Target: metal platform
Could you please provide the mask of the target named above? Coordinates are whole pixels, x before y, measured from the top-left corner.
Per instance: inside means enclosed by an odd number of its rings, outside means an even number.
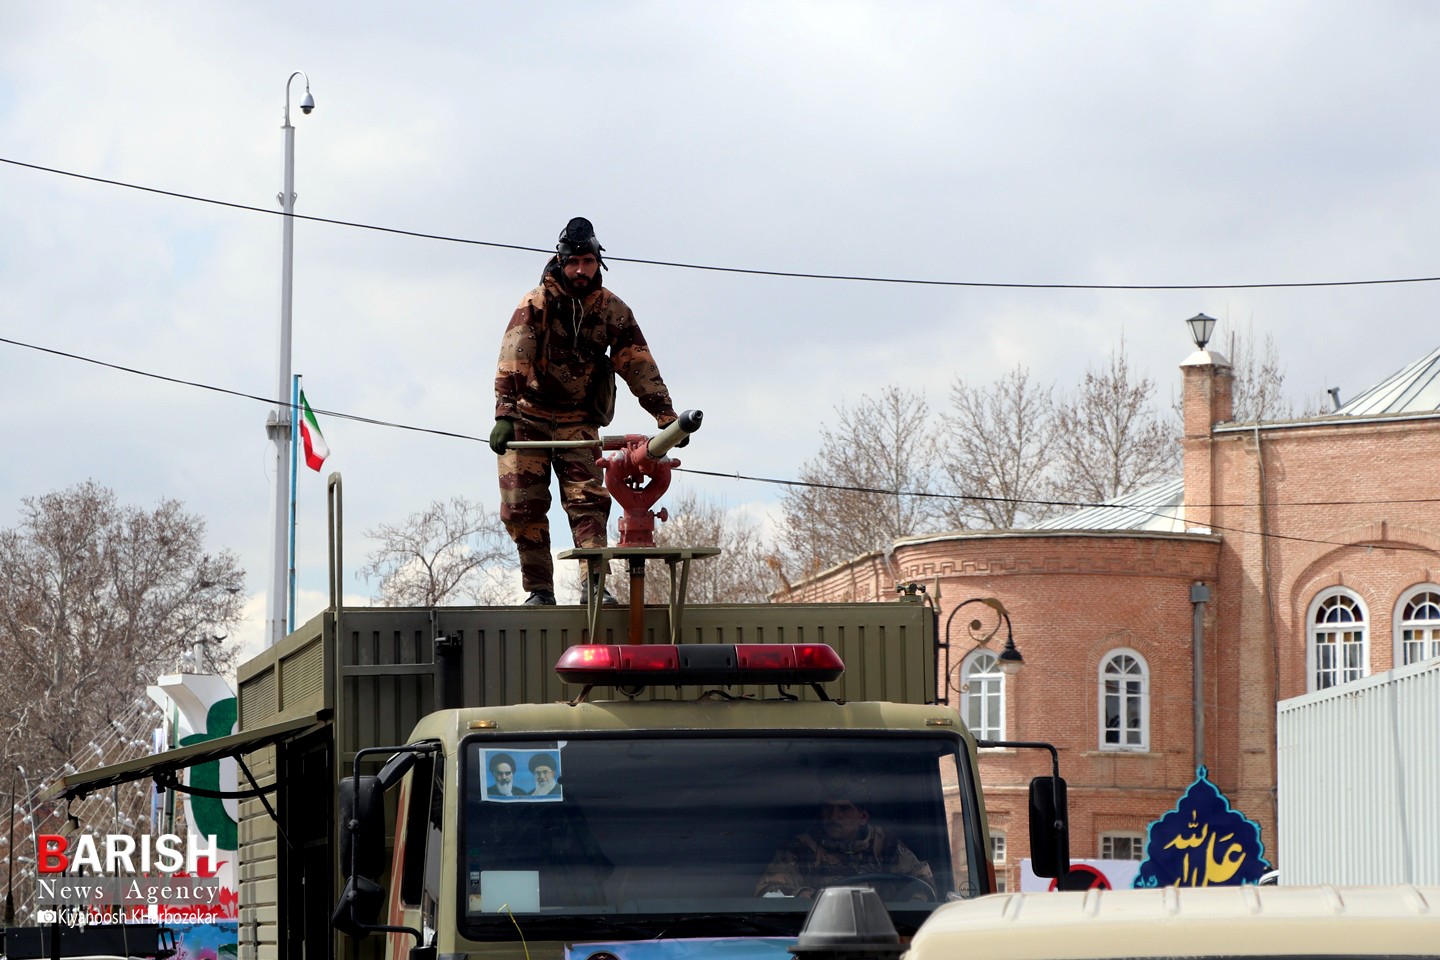
[[[591,636],[596,636],[603,597],[603,582],[610,560],[625,560],[630,581],[631,642],[639,642],[643,623],[644,573],[645,564],[650,561],[663,561],[669,569],[669,643],[679,643],[691,561],[716,556],[722,551],[716,547],[677,548],[676,547],[642,547],[575,548],[558,553],[559,559],[575,559],[583,564],[587,603],[587,624]]]

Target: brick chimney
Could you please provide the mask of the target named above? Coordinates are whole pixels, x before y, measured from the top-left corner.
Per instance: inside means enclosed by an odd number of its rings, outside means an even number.
[[[1200,349],[1182,361],[1183,385],[1183,425],[1184,517],[1187,530],[1202,528],[1196,532],[1208,532],[1212,524],[1212,505],[1215,501],[1212,428],[1215,424],[1230,421],[1233,417],[1233,371],[1229,360],[1217,351]]]

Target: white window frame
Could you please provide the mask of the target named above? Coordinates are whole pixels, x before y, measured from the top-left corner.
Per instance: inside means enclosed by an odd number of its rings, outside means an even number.
[[[1370,675],[1370,616],[1368,607],[1359,595],[1343,587],[1332,587],[1321,591],[1311,601],[1306,614],[1307,658],[1307,690],[1312,692],[1330,688]],[[1342,608],[1348,602],[1358,612],[1360,619],[1352,621],[1334,620],[1324,623],[1317,623],[1317,617],[1329,616],[1329,610]],[[1320,637],[1347,634],[1358,634],[1358,639],[1322,643]],[[1321,664],[1321,650],[1335,652],[1334,663]]]
[[[1407,606],[1426,593],[1433,594],[1433,603],[1440,604],[1440,585],[1425,583],[1414,586],[1402,593],[1396,605],[1393,618],[1394,628],[1394,665],[1401,666],[1440,656],[1440,619],[1420,618],[1405,619]],[[1409,651],[1411,645],[1420,646],[1419,656],[1411,657]],[[1406,633],[1413,631],[1421,635],[1419,639],[1406,639]]]
[[[1101,660],[1098,667],[1097,686],[1098,695],[1097,702],[1098,740],[1100,750],[1116,752],[1149,752],[1151,686],[1148,662],[1139,652],[1129,648],[1118,648],[1107,653]],[[1131,659],[1138,667],[1138,675],[1126,675],[1123,681],[1116,675],[1117,682],[1128,682],[1137,678],[1140,684],[1138,694],[1123,690],[1116,694],[1122,698],[1120,743],[1107,743],[1107,704],[1109,693],[1107,686],[1112,678],[1108,671],[1122,657]],[[1129,712],[1125,707],[1133,696],[1138,702],[1137,736],[1132,739],[1125,735],[1131,728],[1124,724]]]
[[[960,716],[977,739],[1005,739],[1006,690],[1005,677],[1000,668],[996,654],[988,649],[982,648],[973,651],[962,660],[960,671]],[[979,704],[983,726],[978,728],[970,727],[970,710],[972,698],[972,684],[980,682],[985,688]],[[972,676],[978,661],[989,657],[988,668]],[[988,716],[991,705],[997,712],[992,725]],[[997,696],[990,697],[992,684]]]
[[[1005,865],[1007,854],[1006,834],[1002,832],[992,832],[990,836],[990,846],[989,855],[992,863],[998,866]]]
[[[1139,861],[1144,859],[1144,848],[1145,838],[1143,834],[1122,831],[1102,833],[1100,837],[1099,854],[1100,859],[1131,859]],[[1119,858],[1114,855],[1113,844],[1115,840],[1123,840],[1130,843],[1135,854],[1132,858]],[[1112,850],[1107,854],[1106,849],[1106,843],[1112,844]]]

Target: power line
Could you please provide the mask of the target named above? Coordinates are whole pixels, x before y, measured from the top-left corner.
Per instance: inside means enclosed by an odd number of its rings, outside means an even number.
[[[680,467],[679,471],[712,476],[796,487],[804,487],[887,496],[1012,503],[1039,506],[1054,506],[1093,509],[1097,508],[1138,513],[1165,520],[1178,520],[1173,514],[1127,504],[1072,502],[990,497],[981,495],[936,493],[925,491],[910,492],[858,486],[829,484],[812,481],[782,480],[696,470]],[[1357,546],[1348,542],[1256,531],[1212,523],[1207,528],[1225,532],[1285,541],[1336,546]],[[1316,501],[1270,502],[1265,506],[1318,506],[1435,503],[1435,498],[1363,501]],[[1386,548],[1431,554],[1439,552],[1432,548],[1391,543]],[[1060,532],[1056,529],[1020,528],[1007,532],[1045,536]],[[1199,507],[1254,507],[1256,503],[1213,503],[1193,505]],[[1114,530],[1109,532],[1122,533],[1126,531]],[[1075,528],[1082,530],[1095,528]]]
[[[822,489],[893,497],[900,496],[920,499],[967,500],[1087,509],[1099,508],[1130,511],[1160,517],[1170,515],[1130,504],[1102,503],[987,496],[975,494],[947,493],[928,491],[909,491],[887,488],[827,483],[818,481],[788,480],[677,467],[676,471],[724,479],[732,479],[795,487]],[[1268,507],[1285,506],[1336,506],[1414,504],[1426,504],[1440,502],[1437,498],[1358,500],[1268,501],[1264,505]],[[1194,506],[1241,508],[1261,506],[1258,502],[1241,501],[1198,504]]]
[[[272,406],[278,404],[296,411],[301,408],[287,400],[278,400],[195,381],[160,374],[4,337],[0,337],[0,342],[139,376],[241,398],[253,400]],[[312,412],[339,419],[478,442],[489,442],[481,438],[453,432],[375,419],[328,409],[312,407]]]
[[[802,480],[789,480],[677,467],[679,471],[697,475],[791,487],[819,489],[891,497],[906,497],[955,501],[1008,502],[1037,506],[1126,510],[1166,519],[1174,519],[1172,515],[1132,505],[997,497],[986,495],[903,490]],[[0,336],[0,342],[135,375],[255,401],[271,406],[278,402],[274,399],[190,380],[164,375]],[[357,415],[331,409],[312,407],[312,412],[343,420],[488,444],[488,440],[464,434]],[[1436,503],[1435,497],[1405,499],[1353,500],[1332,500],[1269,502],[1265,506],[1343,506]],[[1353,546],[1348,543],[1220,526],[1212,523],[1211,528],[1229,532],[1291,541],[1341,546]],[[1237,502],[1197,505],[1212,507],[1255,507],[1258,503]],[[1409,549],[1429,553],[1436,552],[1428,548],[1396,546],[1393,549]],[[285,406],[299,409],[288,401],[277,401]],[[1032,531],[1043,536],[1044,531]]]
[[[1314,281],[1162,284],[1118,284],[950,280],[827,273],[724,266],[674,261],[606,255],[606,261],[712,272],[797,279],[827,280],[902,285],[998,289],[1160,291],[1321,288],[1427,283],[1440,281],[1440,276]],[[164,196],[274,216],[288,216],[283,211],[168,190],[0,157],[0,162],[27,169]],[[553,250],[525,245],[474,239],[295,213],[290,213],[293,219],[431,240],[509,250],[551,254]]]

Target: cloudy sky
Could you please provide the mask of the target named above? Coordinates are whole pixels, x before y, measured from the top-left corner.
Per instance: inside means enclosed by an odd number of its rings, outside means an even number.
[[[222,3],[199,0],[129,4],[0,1],[0,160],[0,238],[0,338],[261,397],[275,395],[282,231],[279,217],[39,171],[20,163],[274,211],[282,180],[286,79],[306,71],[318,109],[300,116],[301,80],[292,87],[299,214],[447,237],[435,240],[301,220],[295,228],[293,361],[314,407],[483,438],[493,422],[493,366],[502,327],[545,257],[472,241],[547,249],[570,216],[589,216],[611,256],[723,267],[981,284],[961,286],[799,279],[616,262],[606,280],[636,311],[679,406],[704,410],[706,427],[682,456],[694,468],[790,479],[816,450],[815,428],[841,403],[902,383],[941,407],[954,377],[983,385],[1019,364],[1068,388],[1120,346],[1168,394],[1191,347],[1182,321],[1200,310],[1276,344],[1293,400],[1336,386],[1348,397],[1437,346],[1436,283],[1195,290],[1026,289],[982,284],[1222,285],[1404,279],[1439,276],[1440,6],[1422,2],[997,3],[957,2]],[[137,507],[176,497],[206,520],[212,545],[239,553],[254,597],[244,638],[260,637],[269,572],[273,455],[264,431],[266,404],[0,343],[0,527],[15,523],[21,499],[94,479]],[[360,598],[374,589],[353,575],[369,548],[362,531],[458,493],[496,507],[494,457],[482,443],[321,417],[345,491],[347,591]],[[300,619],[319,611],[324,587],[324,477],[301,469],[299,515]],[[737,509],[774,510],[775,486],[686,476],[676,482]],[[648,419],[625,397],[614,430],[645,431]]]

